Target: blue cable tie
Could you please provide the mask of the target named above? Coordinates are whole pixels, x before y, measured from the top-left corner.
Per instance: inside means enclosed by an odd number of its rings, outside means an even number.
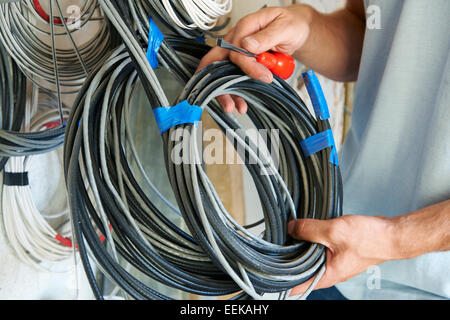
[[[180,124],[185,124],[189,123],[196,124],[200,121],[203,111],[202,107],[196,106],[192,106],[186,100],[172,107],[163,107],[157,108],[153,110],[157,125],[161,134]]]
[[[330,147],[332,148],[331,155],[329,160],[333,165],[339,166],[339,164],[337,152],[334,137],[331,129],[327,130],[319,133],[304,140],[300,144],[305,156],[308,157]]]
[[[150,18],[150,22],[148,47],[147,52],[147,58],[152,68],[152,69],[156,69],[159,65],[158,60],[158,53],[161,45],[164,39],[164,35],[163,34],[155,23],[152,18]]]
[[[313,70],[309,70],[303,74],[304,81],[313,106],[317,118],[321,120],[326,120],[330,118],[329,109],[322,89],[319,81],[316,75]]]
[[[204,35],[201,36],[196,38],[197,41],[203,44],[207,43],[206,42],[206,39]]]

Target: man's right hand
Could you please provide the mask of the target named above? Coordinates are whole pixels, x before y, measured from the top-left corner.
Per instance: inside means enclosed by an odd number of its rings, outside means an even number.
[[[311,7],[304,5],[295,5],[288,7],[271,7],[262,9],[255,13],[249,15],[240,20],[233,29],[228,32],[224,39],[228,42],[255,54],[259,54],[270,50],[287,54],[292,55],[304,45],[310,34],[310,24],[312,11]],[[273,75],[268,68],[257,62],[255,58],[250,57],[218,47],[214,47],[201,61],[198,70],[214,62],[229,59],[239,67],[252,78],[268,83],[273,82]],[[241,114],[247,112],[247,103],[238,96],[218,96],[218,100],[227,113],[232,113],[236,107]]]
[[[271,7],[260,10],[241,19],[231,31],[226,35],[225,40],[238,47],[243,48],[255,54],[259,54],[271,50],[291,55],[308,67],[330,79],[344,82],[357,80],[365,32],[365,15],[364,2],[360,0],[347,0],[346,5],[341,9],[329,14],[320,13],[308,5],[300,4],[287,7]],[[253,58],[221,48],[215,46],[200,62],[199,69],[214,62],[229,59],[251,77],[266,83],[272,83],[273,75],[268,69]],[[227,113],[233,112],[236,106],[240,113],[246,113],[247,105],[243,99],[235,96],[222,96],[217,98]]]

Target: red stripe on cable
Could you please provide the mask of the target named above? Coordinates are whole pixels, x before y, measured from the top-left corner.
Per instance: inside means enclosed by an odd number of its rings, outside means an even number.
[[[62,244],[66,246],[71,248],[73,245],[71,239],[63,237],[62,235],[58,234],[54,238]],[[76,244],[76,249],[78,249],[78,247]]]
[[[58,233],[55,237],[55,240],[59,241],[62,244],[66,246],[71,248],[73,244],[72,245],[72,240],[68,238],[66,238],[59,234]],[[99,238],[99,240],[103,243],[106,239],[104,235],[100,235]],[[109,225],[109,228],[112,232],[112,227],[113,226]],[[78,249],[78,247],[76,244],[76,249]]]
[[[57,127],[62,123],[59,121],[55,122],[49,122],[44,124],[43,126],[44,126],[48,129],[52,129]]]
[[[33,4],[36,11],[38,13],[40,17],[44,19],[45,21],[50,22],[50,18],[48,14],[44,11],[41,5],[39,0],[33,0]],[[53,23],[54,21],[54,24],[62,25],[63,24],[61,19],[59,18],[54,18]]]

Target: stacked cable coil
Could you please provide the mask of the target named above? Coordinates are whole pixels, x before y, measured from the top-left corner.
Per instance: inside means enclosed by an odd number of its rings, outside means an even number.
[[[43,88],[60,94],[69,93],[76,93],[90,70],[105,57],[108,52],[118,44],[115,34],[103,17],[96,0],[84,0],[77,15],[73,17],[68,16],[58,0],[48,0],[49,9],[47,13],[43,8],[40,1],[34,0],[0,4],[0,40],[21,69],[31,81]],[[87,30],[96,30],[87,28],[92,21],[96,21],[99,25],[95,34],[91,34],[88,40],[80,45],[77,40],[81,34]]]
[[[229,19],[219,26],[217,25],[220,18],[230,13],[232,8],[232,0],[136,0],[127,0],[133,17],[137,24],[138,31],[142,32],[143,26],[148,26],[148,17],[152,16],[158,19],[170,31],[186,38],[194,38],[201,37],[205,31],[220,30],[229,23]]]
[[[164,300],[173,298],[157,290],[150,284],[155,281],[165,286],[188,293],[204,296],[232,295],[234,299],[264,299],[266,294],[275,293],[283,300],[292,288],[314,278],[303,299],[311,292],[326,270],[326,248],[319,244],[293,240],[287,233],[288,222],[297,218],[330,219],[342,216],[342,185],[339,166],[332,162],[333,145],[308,154],[302,149],[305,140],[330,130],[329,122],[311,114],[300,97],[286,82],[276,76],[273,84],[265,84],[247,76],[236,66],[226,61],[214,63],[195,73],[200,60],[211,48],[194,39],[217,28],[218,18],[231,10],[231,0],[84,0],[79,17],[69,22],[57,0],[49,0],[48,12],[38,0],[0,4],[0,100],[1,104],[0,163],[2,169],[11,156],[6,172],[9,178],[25,178],[31,156],[56,150],[63,144],[63,163],[70,219],[64,219],[65,233],[51,226],[48,219],[67,217],[67,210],[50,217],[39,212],[33,202],[27,180],[15,185],[8,182],[3,188],[3,221],[9,241],[21,260],[37,267],[44,261],[58,261],[78,252],[95,298],[102,299],[109,295],[99,285],[97,270],[115,286],[111,294],[119,298]],[[142,86],[155,115],[158,109],[174,110],[158,76],[162,71],[170,74],[184,87],[174,104],[195,107],[212,118],[230,141],[251,177],[261,204],[263,219],[244,227],[237,223],[226,209],[206,172],[199,141],[203,133],[193,120],[175,124],[162,131],[156,115],[161,135],[166,170],[177,205],[167,200],[147,176],[133,137],[130,116],[136,91]],[[247,119],[224,113],[216,98],[225,94],[240,96],[248,102]],[[78,47],[73,35],[95,19],[100,23],[99,32],[83,45]],[[278,140],[268,139],[263,147],[245,132],[249,125],[259,130],[276,131]],[[70,109],[63,104],[61,94],[76,92],[78,96]],[[56,38],[62,35],[71,45],[70,49],[57,48]],[[279,149],[278,162],[262,150]],[[168,216],[169,210],[182,217],[181,225]],[[259,235],[251,231],[254,226],[264,226],[264,232]],[[31,93],[27,104],[26,77],[30,80]],[[155,21],[174,34],[162,34]],[[44,106],[40,113],[34,113],[38,101]],[[76,22],[81,26],[73,30],[70,25]],[[51,46],[40,39],[47,36]],[[51,92],[57,93],[56,102]],[[163,203],[153,201],[155,196]]]
[[[33,198],[30,184],[28,182],[21,185],[10,185],[6,182],[3,186],[2,198],[2,215],[6,238],[10,246],[14,251],[16,255],[22,262],[31,266],[38,270],[42,270],[46,271],[51,270],[51,263],[62,261],[71,257],[74,252],[69,238],[71,232],[68,205],[63,210],[49,214],[45,214],[38,209]],[[17,174],[26,175],[27,180],[30,163],[32,157],[14,157],[9,159],[5,169],[6,175],[12,175]],[[56,223],[60,224],[55,227],[51,225]],[[62,157],[59,150],[58,156]]]
[[[73,250],[67,244],[66,237],[71,228],[67,228],[63,236],[50,225],[48,220],[52,221],[64,220],[63,227],[69,220],[68,205],[63,211],[48,215],[42,214],[37,207],[33,199],[28,176],[30,164],[34,155],[49,153],[61,147],[64,140],[65,126],[61,125],[60,116],[56,98],[47,92],[43,92],[37,87],[33,87],[29,103],[24,108],[22,131],[0,131],[2,139],[1,153],[8,157],[4,170],[2,201],[2,216],[6,239],[18,257],[21,261],[40,270],[48,270],[43,265],[49,262],[55,262],[67,259]],[[63,106],[63,118],[67,119],[70,111],[68,107]]]
[[[195,125],[180,125],[163,134],[168,175],[184,220],[189,229],[188,234],[171,222],[151,201],[138,184],[128,163],[124,145],[130,138],[120,134],[119,128],[126,128],[130,101],[139,73],[124,47],[117,50],[103,67],[96,71],[80,92],[69,120],[65,146],[65,170],[71,211],[81,257],[97,298],[104,298],[96,283],[87,252],[92,252],[96,263],[106,276],[134,299],[165,299],[169,298],[154,290],[128,272],[119,262],[119,257],[125,260],[144,275],[171,287],[200,295],[215,296],[236,293],[236,299],[249,298],[259,299],[267,292],[283,292],[317,275],[323,274],[325,266],[325,248],[320,245],[293,241],[286,234],[287,222],[294,218],[308,218],[329,219],[341,215],[341,192],[339,168],[329,162],[330,150],[325,150],[306,159],[298,143],[330,126],[327,121],[316,121],[295,92],[279,78],[273,85],[266,85],[248,78],[235,65],[225,62],[206,67],[189,81],[179,99],[205,108],[223,130],[242,128],[239,122],[225,114],[213,99],[218,95],[230,93],[240,95],[249,101],[249,116],[258,128],[281,130],[282,152],[280,170],[272,174],[260,174],[271,159],[258,159],[252,143],[236,136],[236,143],[245,149],[250,157],[256,157],[257,165],[248,165],[264,209],[264,219],[266,230],[261,240],[233,221],[222,205],[197,156]],[[171,159],[175,143],[181,138],[182,144],[180,152],[189,155],[190,163],[175,164]],[[168,41],[184,56],[189,55],[191,43],[179,40]],[[97,230],[106,237],[106,246],[100,243]],[[155,103],[154,108],[162,106]]]
[[[37,86],[32,86],[31,92],[27,96],[27,82],[25,76],[7,53],[3,46],[0,43],[0,71],[2,78],[1,84],[2,86],[0,93],[1,97],[1,107],[2,127],[0,131],[0,145],[1,169],[3,169],[9,157],[16,157],[40,154],[52,151],[62,146],[64,140],[65,128],[64,123],[68,116],[69,110],[63,103],[60,110],[57,100],[48,92],[40,90]],[[40,110],[32,109],[39,105]],[[32,121],[26,124],[27,119]],[[27,104],[27,97],[30,98]]]
[[[342,214],[342,189],[339,167],[329,161],[332,149],[328,148],[312,157],[306,157],[300,145],[302,141],[330,128],[328,120],[316,120],[311,115],[303,102],[291,87],[278,77],[270,86],[247,77],[235,66],[226,61],[203,68],[186,86],[178,102],[187,100],[189,104],[198,106],[207,111],[222,129],[233,136],[236,150],[244,150],[249,158],[244,161],[253,179],[263,208],[265,226],[264,237],[259,239],[237,224],[226,210],[204,170],[197,144],[197,126],[190,124],[180,125],[163,134],[167,157],[168,174],[181,211],[192,234],[215,263],[221,266],[245,292],[257,300],[261,293],[286,291],[318,274],[323,274],[325,266],[325,248],[320,245],[301,242],[292,244],[287,235],[287,223],[292,219],[304,218],[325,219],[336,218]],[[237,133],[245,129],[235,118],[225,115],[218,103],[212,103],[214,98],[224,94],[231,94],[243,97],[249,104],[248,115],[257,129],[280,130],[280,165],[278,169],[270,157],[262,158],[255,142]],[[177,164],[170,158],[174,151],[189,159],[188,163]]]
[[[1,115],[0,140],[0,171],[2,171],[11,153],[16,151],[12,147],[15,143],[11,141],[11,137],[15,135],[15,132],[19,131],[22,125],[25,116],[26,102],[26,78],[12,58],[7,53],[0,41],[0,109]]]

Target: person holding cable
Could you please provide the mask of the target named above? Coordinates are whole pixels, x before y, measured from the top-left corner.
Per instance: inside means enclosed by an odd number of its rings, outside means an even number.
[[[355,103],[350,130],[339,156],[344,186],[344,216],[326,221],[307,219],[292,220],[287,228],[292,237],[322,244],[327,248],[326,271],[317,286],[311,297],[317,299],[450,299],[450,293],[450,186],[450,39],[448,35],[450,28],[450,2],[446,0],[425,1],[421,0],[348,0],[344,8],[330,14],[321,14],[308,5],[300,4],[287,7],[269,7],[244,17],[224,38],[227,42],[256,54],[273,51],[292,55],[306,66],[331,79],[345,82],[357,80]],[[199,69],[216,61],[229,59],[253,78],[269,84],[273,81],[273,74],[254,58],[215,46],[201,61]],[[231,113],[236,109],[241,113],[246,113],[247,105],[244,99],[236,96],[222,96],[217,98],[226,112]],[[312,280],[292,289],[291,297],[304,293]],[[377,15],[378,22],[368,24],[371,12]]]

